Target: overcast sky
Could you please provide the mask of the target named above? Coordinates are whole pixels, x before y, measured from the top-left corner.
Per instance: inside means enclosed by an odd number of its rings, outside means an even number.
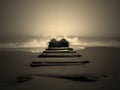
[[[6,38],[17,37],[22,38],[22,36],[42,36],[57,35],[76,36],[120,36],[120,1],[118,0],[0,0],[0,37],[2,38]]]

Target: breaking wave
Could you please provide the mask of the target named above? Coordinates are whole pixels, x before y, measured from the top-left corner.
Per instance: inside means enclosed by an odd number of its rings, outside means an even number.
[[[86,47],[93,47],[97,46],[108,47],[120,47],[120,43],[118,39],[118,41],[116,40],[111,40],[113,39],[107,40],[103,40],[105,39],[100,40],[96,39],[95,38],[91,40],[92,39],[86,38],[72,37],[64,37],[70,42],[70,46],[77,50],[78,49],[84,49]],[[22,42],[10,43],[0,43],[0,48],[42,48],[43,49],[47,47],[48,45],[48,41],[49,43],[50,38],[45,38],[37,39],[35,38],[31,40],[26,42]],[[59,38],[61,37],[57,38],[57,39],[61,39]],[[35,51],[38,50],[38,49],[35,50]],[[32,51],[34,52],[34,50]]]

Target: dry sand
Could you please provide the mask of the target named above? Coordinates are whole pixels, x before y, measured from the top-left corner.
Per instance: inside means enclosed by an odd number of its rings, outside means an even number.
[[[120,70],[119,72],[120,66],[120,48],[100,47],[92,47],[82,50],[77,51],[82,55],[82,57],[64,58],[38,58],[39,53],[34,53],[18,51],[1,51],[0,54],[0,90],[120,90],[120,85],[119,87],[120,81]],[[89,60],[90,62],[91,63],[87,64],[72,66],[54,66],[34,67],[30,67],[31,62],[34,61],[54,62],[54,61],[58,62],[63,61],[61,62],[72,61],[82,61],[84,60]]]

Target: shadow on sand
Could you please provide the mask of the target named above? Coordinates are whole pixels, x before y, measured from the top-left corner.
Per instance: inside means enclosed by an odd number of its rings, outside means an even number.
[[[18,76],[16,79],[18,80],[16,82],[10,83],[13,85],[27,82],[35,78],[36,77],[45,77],[56,78],[68,80],[80,82],[95,82],[99,80],[101,78],[105,78],[108,76],[104,74],[78,74],[74,75],[76,74],[66,75],[41,75],[37,74],[39,75],[35,74],[37,75],[28,75]]]

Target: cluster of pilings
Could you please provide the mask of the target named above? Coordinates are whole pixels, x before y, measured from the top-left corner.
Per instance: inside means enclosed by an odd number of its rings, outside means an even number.
[[[77,53],[77,52],[73,50],[74,49],[69,47],[69,43],[66,39],[62,39],[59,41],[55,40],[57,39],[52,39],[49,43],[48,48],[39,55],[38,57],[80,57],[81,55]]]

